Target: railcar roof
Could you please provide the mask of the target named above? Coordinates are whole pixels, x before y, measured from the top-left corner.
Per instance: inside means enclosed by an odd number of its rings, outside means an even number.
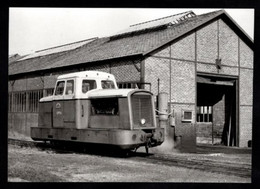
[[[77,72],[61,75],[56,79],[63,79],[76,77],[93,78],[103,78],[114,79],[114,75],[104,72],[98,71],[84,71],[80,72]]]
[[[106,98],[117,97],[126,97],[130,94],[128,93],[138,92],[136,91],[145,92],[151,93],[150,92],[145,90],[139,89],[99,89],[101,90],[97,90],[89,91],[88,96],[88,98],[104,98],[108,97]]]

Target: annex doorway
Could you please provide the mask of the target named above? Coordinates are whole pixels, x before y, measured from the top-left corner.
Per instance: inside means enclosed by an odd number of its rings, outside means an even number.
[[[217,145],[232,146],[238,146],[238,109],[237,100],[238,96],[236,91],[237,91],[237,78],[218,77],[198,75],[197,78],[197,109],[196,122],[197,126],[196,129],[197,143]]]

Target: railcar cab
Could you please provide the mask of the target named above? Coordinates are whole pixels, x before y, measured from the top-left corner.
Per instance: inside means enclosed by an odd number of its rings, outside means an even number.
[[[54,99],[64,98],[67,99],[78,98],[82,96],[82,95],[86,95],[88,91],[96,89],[115,89],[119,88],[117,87],[115,79],[113,75],[107,73],[95,71],[83,71],[85,72],[80,72],[62,75],[57,78],[56,86],[54,92]]]
[[[87,128],[88,123],[89,111],[89,101],[87,101],[88,97],[90,91],[102,89],[118,89],[114,76],[112,74],[96,71],[82,71],[84,72],[79,72],[62,75],[58,77],[56,83],[53,96],[51,96],[40,99],[40,105],[39,120],[38,125],[44,127],[63,128],[79,128],[77,129]]]
[[[90,91],[101,89],[117,89],[116,81],[113,75],[107,73],[95,71],[86,71],[82,72],[68,74],[60,76],[57,80],[53,99],[54,115],[53,127],[75,127],[78,129],[83,129],[88,127],[89,117],[90,112],[89,108],[91,103],[87,100]],[[59,106],[63,106],[63,108]]]

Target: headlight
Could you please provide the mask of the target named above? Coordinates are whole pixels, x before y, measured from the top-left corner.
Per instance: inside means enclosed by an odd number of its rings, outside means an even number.
[[[143,126],[146,122],[146,120],[145,119],[141,119],[140,121]]]

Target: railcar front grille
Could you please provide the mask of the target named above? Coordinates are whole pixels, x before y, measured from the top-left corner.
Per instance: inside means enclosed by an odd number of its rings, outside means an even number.
[[[133,120],[134,128],[138,128],[153,127],[154,124],[153,123],[152,100],[150,95],[142,95],[134,94],[131,99],[132,109]],[[141,121],[142,120],[144,121]]]

